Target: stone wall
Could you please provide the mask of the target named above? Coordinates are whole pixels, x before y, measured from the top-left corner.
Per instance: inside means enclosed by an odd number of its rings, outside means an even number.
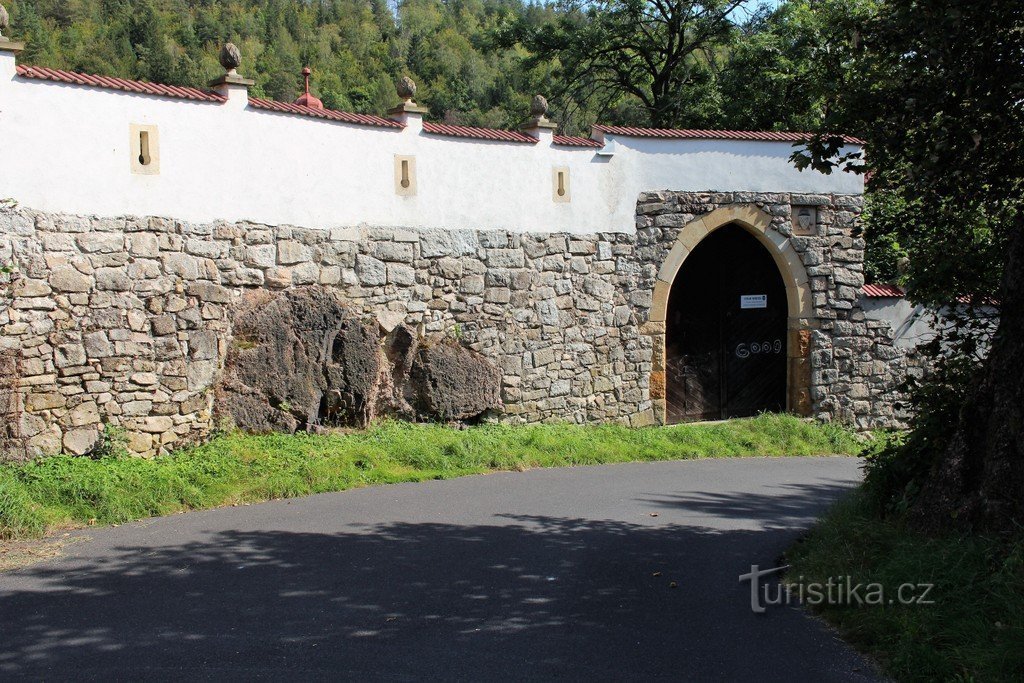
[[[95,217],[48,214],[9,206],[0,208],[0,263],[13,263],[15,271],[0,281],[0,352],[14,359],[1,367],[17,368],[18,397],[10,413],[25,454],[88,453],[106,423],[126,429],[133,452],[159,453],[204,436],[214,427],[213,390],[230,344],[232,311],[247,292],[322,285],[338,290],[349,309],[378,325],[382,337],[400,323],[424,333],[449,333],[502,368],[502,407],[492,418],[515,423],[543,421],[655,423],[650,385],[659,324],[649,322],[657,274],[673,239],[687,219],[737,201],[765,208],[784,232],[789,224],[790,195],[647,193],[640,198],[636,234],[609,233],[582,235],[493,231],[419,231],[365,226],[325,231],[244,223],[197,224],[156,217]],[[792,239],[806,266],[815,299],[810,384],[814,415],[870,427],[892,421],[891,392],[902,362],[881,329],[871,327],[856,306],[864,242],[850,234],[861,208],[858,196],[817,196],[800,200],[820,202],[818,236]]]

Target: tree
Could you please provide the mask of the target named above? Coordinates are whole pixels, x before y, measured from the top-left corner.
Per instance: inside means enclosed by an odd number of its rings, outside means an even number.
[[[556,75],[560,81],[560,90],[554,94],[556,99],[567,98],[579,104],[593,104],[600,111],[607,111],[621,104],[625,95],[640,104],[644,120],[635,122],[661,127],[705,125],[718,116],[714,86],[717,64],[722,53],[734,39],[736,28],[730,17],[747,0],[600,0],[595,3],[566,6],[553,21],[534,28],[521,21],[506,28],[503,37],[505,46],[520,42],[531,54],[528,65],[551,61],[559,65]]]
[[[849,37],[842,25],[850,18],[865,13],[876,0],[789,0],[774,8],[764,5],[740,28],[740,34],[730,52],[719,77],[723,108],[721,126],[733,129],[806,131],[819,126],[829,108],[828,86],[842,77],[844,63],[837,59]]]
[[[799,163],[827,171],[859,165],[865,160],[843,152],[835,131],[847,130],[866,138],[872,185],[897,191],[904,204],[902,240],[909,253],[907,279],[912,297],[937,307],[961,300],[998,303],[1000,319],[987,356],[980,364],[960,363],[971,371],[968,385],[931,388],[939,400],[924,403],[907,445],[893,460],[912,458],[917,465],[906,468],[906,493],[912,519],[924,527],[943,528],[950,523],[1005,532],[1024,524],[1024,195],[1024,5],[1017,0],[889,0],[868,17],[846,23],[850,39],[840,58],[850,66],[831,91],[833,105],[807,151],[796,156]],[[953,348],[939,369],[967,359]]]

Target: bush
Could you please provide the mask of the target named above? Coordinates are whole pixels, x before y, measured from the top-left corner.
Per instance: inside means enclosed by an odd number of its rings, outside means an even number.
[[[941,459],[954,434],[959,418],[960,409],[966,399],[969,387],[980,365],[976,354],[965,353],[965,344],[950,346],[947,337],[934,340],[923,352],[932,360],[933,368],[922,381],[912,382],[906,387],[913,414],[909,432],[904,435],[893,435],[865,453],[865,476],[864,489],[884,514],[902,514],[913,504],[925,481]]]

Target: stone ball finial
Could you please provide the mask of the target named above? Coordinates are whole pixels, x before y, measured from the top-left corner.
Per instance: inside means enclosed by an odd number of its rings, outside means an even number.
[[[547,114],[549,107],[548,102],[544,96],[540,95],[535,95],[531,101],[530,110],[531,117],[542,118]]]
[[[224,44],[219,54],[219,61],[223,68],[230,73],[235,71],[240,64],[241,60],[241,55],[237,46],[230,42]]]
[[[405,100],[411,100],[415,95],[417,87],[414,81],[409,76],[403,76],[396,84],[397,95]]]
[[[0,4],[0,38],[3,38],[3,32],[9,28],[10,19],[9,14],[7,10],[4,5]]]

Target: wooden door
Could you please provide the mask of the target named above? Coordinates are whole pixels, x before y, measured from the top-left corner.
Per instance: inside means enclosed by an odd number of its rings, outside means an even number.
[[[666,326],[666,389],[667,419],[669,423],[747,416],[766,411],[782,411],[785,407],[786,371],[786,300],[783,282],[772,257],[756,239],[741,227],[730,225],[715,231],[696,247],[681,267],[670,293]]]

